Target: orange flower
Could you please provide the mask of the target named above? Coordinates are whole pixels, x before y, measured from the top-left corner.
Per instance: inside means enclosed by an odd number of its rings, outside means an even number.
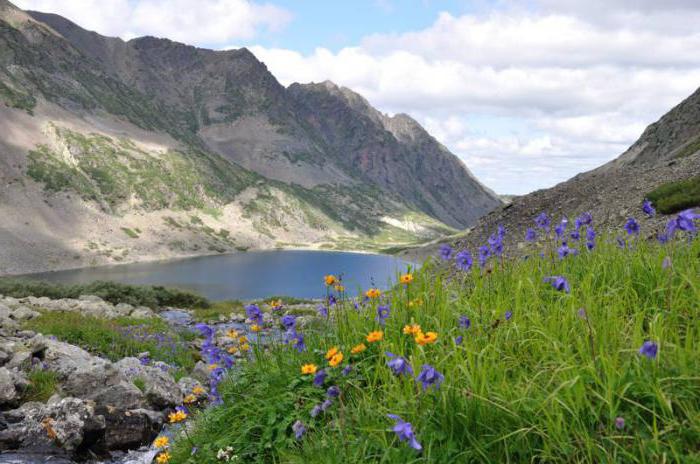
[[[260,325],[254,324],[252,325],[251,325],[250,329],[252,332],[256,332],[256,333],[261,331],[262,329],[262,327]]]
[[[334,287],[337,292],[341,293],[345,291],[345,287],[342,285],[338,284]]]
[[[192,392],[193,394],[198,396],[202,395],[206,393],[206,391],[202,386],[198,385],[197,384],[194,388],[193,386]]]
[[[407,273],[400,276],[400,279],[399,279],[401,283],[406,285],[411,283],[413,280],[413,276],[411,273]]]
[[[169,438],[166,436],[160,436],[154,440],[153,445],[155,447],[159,449],[166,448],[169,446]]]
[[[352,348],[351,350],[351,354],[357,354],[362,352],[366,350],[367,347],[366,346],[364,343],[360,343]]]
[[[304,374],[315,374],[317,370],[317,366],[314,364],[303,364],[301,368],[301,373]]]
[[[218,364],[214,363],[209,365],[208,366],[209,371],[213,371],[218,368]]]
[[[422,346],[433,343],[437,340],[438,336],[437,332],[426,332],[428,333],[419,332],[415,337],[416,343]]]
[[[366,338],[367,342],[371,343],[381,341],[383,338],[383,332],[381,331],[373,331],[368,334]]]
[[[336,277],[332,275],[326,275],[324,278],[325,283],[328,287],[329,286],[333,285],[336,281]]]
[[[167,452],[161,452],[156,458],[156,463],[159,464],[165,464],[169,463],[171,457],[169,453]]]
[[[369,288],[365,293],[366,296],[371,299],[379,297],[381,295],[381,291],[379,289],[375,288]]]
[[[238,348],[234,346],[232,346],[227,349],[227,350],[229,354],[236,354],[238,352]]]
[[[248,343],[245,343],[240,346],[240,350],[246,352],[250,350],[250,347]]]
[[[337,347],[331,347],[327,352],[325,356],[325,358],[329,360],[339,352],[339,348]]]
[[[196,396],[192,394],[188,394],[190,395],[186,395],[183,400],[183,403],[187,404],[191,404],[196,402],[197,400]]]
[[[184,421],[187,417],[187,415],[184,411],[180,410],[177,411],[169,414],[168,417],[170,423],[176,423]]]
[[[243,344],[247,343],[248,340],[246,336],[241,336],[238,340],[239,344]]]
[[[229,329],[227,332],[227,337],[234,339],[238,337],[239,335],[238,331],[237,331],[234,329]]]
[[[332,367],[335,367],[340,364],[343,360],[344,356],[342,352],[339,352],[333,356],[329,361],[329,365]]]
[[[421,332],[421,328],[420,325],[416,324],[413,324],[409,325],[405,325],[403,329],[403,333],[407,335],[416,335]]]

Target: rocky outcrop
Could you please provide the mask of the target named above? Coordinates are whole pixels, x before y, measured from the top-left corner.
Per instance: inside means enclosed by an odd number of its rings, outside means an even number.
[[[95,295],[84,295],[77,299],[50,299],[46,297],[35,297],[31,296],[23,298],[4,297],[0,294],[0,322],[7,322],[9,327],[14,322],[19,322],[31,319],[39,315],[37,310],[48,311],[78,312],[84,315],[100,318],[111,319],[122,317],[129,317],[142,319],[154,317],[155,313],[150,308],[143,306],[135,307],[129,304],[121,303],[114,305]],[[0,328],[5,326],[1,323]]]

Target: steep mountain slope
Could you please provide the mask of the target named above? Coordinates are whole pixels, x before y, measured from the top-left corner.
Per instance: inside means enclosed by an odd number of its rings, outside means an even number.
[[[555,221],[566,215],[570,218],[585,211],[591,212],[598,229],[614,229],[623,234],[622,226],[629,216],[642,220],[641,204],[649,193],[660,186],[700,176],[700,88],[646,129],[637,141],[626,151],[616,159],[594,170],[580,174],[552,188],[513,198],[512,202],[493,211],[479,220],[476,225],[449,241],[459,246],[473,249],[486,243],[488,236],[494,232],[499,224],[505,226],[507,230],[520,233],[528,227],[532,227],[535,216],[544,211],[552,214]],[[655,218],[643,220],[645,233],[651,235],[650,231],[661,227],[669,219],[662,214],[658,214]],[[439,242],[428,246],[404,251],[405,256],[427,256],[436,252]],[[506,243],[513,252],[525,245],[524,237],[511,235]]]
[[[430,239],[468,224],[501,202],[474,179],[460,161],[407,116],[388,117],[373,109],[363,98],[349,91],[324,83],[325,93],[305,91],[319,85],[283,87],[248,50],[210,51],[148,36],[126,42],[87,31],[59,16],[19,10],[5,0],[0,0],[0,209],[0,274],[258,248],[301,246],[372,249]]]

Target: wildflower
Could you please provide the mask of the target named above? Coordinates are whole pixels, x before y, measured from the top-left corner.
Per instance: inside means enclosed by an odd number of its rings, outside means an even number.
[[[186,413],[182,410],[178,410],[174,412],[173,412],[168,415],[168,419],[170,423],[178,423],[184,421],[187,417],[187,413]]]
[[[484,267],[488,258],[490,255],[490,250],[488,246],[484,245],[479,248],[479,263],[480,267]]]
[[[510,320],[512,317],[512,311],[506,311],[504,317],[506,321]]]
[[[567,243],[568,242],[562,242],[562,244],[560,248],[559,246],[558,253],[559,255],[561,259],[562,259],[571,254],[575,255],[579,252],[577,250],[569,247]]]
[[[396,433],[397,436],[400,441],[407,441],[412,448],[416,450],[421,450],[422,447],[416,438],[412,428],[412,424],[403,420],[399,415],[389,414],[388,417],[396,422],[392,430]]]
[[[585,320],[587,319],[587,315],[585,310],[584,308],[580,308],[577,312],[578,316]]]
[[[626,246],[626,242],[620,237],[616,237],[616,241],[619,248],[624,249]]]
[[[659,233],[657,236],[657,241],[662,245],[667,243],[669,239],[669,235],[666,233]]]
[[[335,367],[338,365],[343,361],[344,357],[343,353],[341,352],[340,352],[336,354],[329,360],[329,364],[331,367]]]
[[[592,227],[588,227],[586,231],[586,237],[588,241],[594,241],[596,237],[596,233],[594,228]]]
[[[326,352],[325,357],[328,361],[329,360],[339,352],[339,348],[336,346],[335,346],[331,348]]]
[[[668,269],[672,267],[672,261],[670,256],[665,256],[662,262],[662,269]]]
[[[280,320],[281,323],[284,328],[288,330],[293,329],[296,325],[296,317],[293,315],[284,315]]]
[[[322,411],[321,405],[318,405],[318,404],[314,406],[310,412],[310,416],[313,418],[317,417]]]
[[[383,332],[381,331],[373,331],[368,334],[366,338],[367,342],[371,343],[381,341],[383,338]]]
[[[295,437],[298,441],[303,436],[306,431],[306,427],[304,425],[301,421],[298,420],[293,424],[292,429],[295,435]]]
[[[537,240],[537,235],[534,229],[530,228],[529,227],[526,231],[525,236],[525,240],[529,242],[533,242]]]
[[[282,309],[283,305],[282,300],[280,299],[276,300],[271,300],[269,303],[269,305],[273,311],[278,311]]]
[[[456,255],[455,259],[456,267],[460,270],[464,271],[468,271],[472,268],[473,260],[471,254],[468,250],[463,250]]]
[[[248,342],[248,340],[246,336],[241,336],[238,340],[239,345],[240,344],[243,344]]]
[[[325,381],[327,374],[324,369],[322,369],[317,372],[316,373],[313,380],[313,384],[318,387],[322,386]]]
[[[251,320],[254,324],[261,325],[263,324],[263,316],[262,312],[258,306],[254,304],[252,304],[245,307],[246,317]]]
[[[329,295],[328,298],[328,303],[329,307],[335,306],[337,302],[337,298],[333,295]]]
[[[250,350],[250,345],[247,343],[243,343],[245,344],[240,345],[240,347],[239,347],[241,351],[246,352]]]
[[[213,329],[208,325],[204,323],[199,323],[195,325],[195,327],[200,333],[204,338],[209,338],[213,337],[214,333]]]
[[[187,394],[183,399],[183,403],[187,404],[191,404],[196,402],[197,401],[197,397],[196,396],[192,394]]]
[[[349,364],[341,371],[342,375],[346,376],[350,374],[352,370],[352,365]]]
[[[156,457],[156,463],[159,464],[166,464],[170,461],[171,457],[171,455],[166,451],[161,453]]]
[[[407,273],[402,275],[401,275],[399,279],[400,283],[407,285],[411,283],[413,280],[413,276],[411,273]]]
[[[263,329],[262,328],[260,325],[254,324],[252,326],[251,324],[250,330],[255,333],[259,332]]]
[[[579,230],[575,230],[570,233],[570,238],[575,241],[579,241],[581,237],[580,235],[580,231]]]
[[[408,306],[411,307],[418,306],[422,305],[423,302],[422,299],[418,298],[417,299],[411,300],[409,301]]]
[[[544,278],[544,282],[548,282],[551,283],[552,287],[559,291],[563,291],[569,294],[570,288],[568,281],[562,276],[551,276]]]
[[[235,339],[239,336],[239,332],[234,329],[229,329],[226,334],[228,338]]]
[[[351,350],[351,354],[358,354],[366,350],[367,347],[366,346],[364,343],[360,343],[352,348]]]
[[[345,291],[345,287],[342,285],[338,284],[333,288],[339,293],[343,293]]]
[[[620,417],[617,417],[614,422],[615,426],[618,430],[622,430],[625,426],[625,422],[624,418]]]
[[[592,216],[590,212],[583,212],[576,220],[576,224],[577,228],[578,228],[583,225],[590,225],[592,222]]]
[[[331,398],[337,398],[340,394],[340,390],[338,386],[332,386],[328,388],[327,392],[327,396]]]
[[[453,250],[451,246],[447,244],[443,244],[440,248],[440,255],[443,260],[448,260],[452,257]]]
[[[214,363],[208,365],[208,369],[210,372],[216,370],[218,368],[218,364]]]
[[[568,225],[568,219],[564,216],[561,221],[555,228],[555,233],[557,237],[561,237],[564,233],[565,232]]]
[[[408,325],[404,326],[403,330],[403,334],[410,335],[415,335],[421,332],[421,326],[417,324],[410,324],[412,325]]]
[[[294,332],[294,335],[291,340],[292,342],[292,346],[298,350],[300,352],[305,351],[306,347],[303,334]]]
[[[202,386],[198,385],[197,384],[194,388],[193,386],[192,393],[195,395],[200,396],[206,393],[206,391]]]
[[[545,212],[541,212],[535,219],[535,222],[538,227],[544,230],[549,230],[550,220]]]
[[[694,223],[695,219],[700,219],[700,214],[694,213],[692,209],[688,209],[679,213],[676,219],[677,228],[683,231],[694,233],[697,231],[696,227]]]
[[[464,315],[461,315],[458,320],[459,326],[465,329],[467,329],[471,326],[471,322],[468,316]]]
[[[377,298],[381,295],[381,291],[379,289],[375,288],[369,288],[365,293],[366,297],[372,299]]]
[[[430,387],[434,386],[435,388],[439,388],[445,377],[440,373],[433,367],[427,364],[422,366],[421,373],[417,376],[417,381],[421,383],[424,390]]]
[[[463,336],[460,335],[455,338],[455,344],[457,345],[461,345],[463,342]]]
[[[640,229],[639,225],[635,219],[631,217],[629,217],[624,227],[628,234],[629,235],[635,235],[639,234]]]
[[[376,320],[382,325],[384,325],[387,318],[389,317],[390,313],[390,307],[387,305],[379,305],[377,308],[377,316]]]
[[[322,304],[318,306],[317,309],[319,316],[326,318],[328,317],[328,309]]]
[[[645,199],[643,203],[642,209],[645,214],[649,217],[651,217],[655,216],[656,212],[655,208],[653,206],[651,201],[647,199]]]
[[[413,371],[410,364],[406,358],[399,356],[389,352],[386,352],[385,355],[391,359],[387,362],[387,365],[393,372],[397,376],[402,374],[407,375],[413,375]]]
[[[639,354],[645,356],[650,359],[655,359],[657,355],[658,350],[658,346],[655,342],[649,341],[645,341],[642,346],[639,350]]]
[[[159,449],[166,448],[169,446],[169,438],[166,436],[160,436],[154,440],[153,445],[155,447]]]
[[[320,406],[321,411],[325,412],[332,404],[332,401],[329,399],[327,399],[323,401]]]
[[[428,333],[419,332],[415,337],[415,342],[422,346],[429,344],[435,343],[439,335],[435,332],[426,332]]]
[[[493,234],[489,237],[488,241],[490,248],[491,252],[496,256],[500,256],[503,250],[503,246],[502,237],[499,235]]]
[[[304,374],[315,374],[317,370],[317,366],[314,364],[303,364],[301,368],[301,373]]]
[[[591,241],[587,241],[586,246],[589,251],[594,249],[595,246],[595,242]]]
[[[336,277],[333,275],[325,275],[324,278],[325,283],[327,286],[331,286],[337,282]]]

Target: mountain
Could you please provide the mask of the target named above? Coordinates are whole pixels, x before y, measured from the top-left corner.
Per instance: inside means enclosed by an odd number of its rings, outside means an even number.
[[[0,213],[4,219],[0,229],[0,274],[260,248],[305,247],[348,249],[375,249],[431,239],[473,224],[476,219],[502,202],[472,176],[463,163],[407,115],[388,116],[376,110],[360,95],[331,83],[282,85],[248,49],[213,51],[148,36],[125,41],[88,31],[60,16],[18,9],[6,0],[0,0]]]
[[[522,233],[528,227],[534,227],[533,219],[543,211],[553,216],[554,222],[565,216],[572,218],[583,212],[591,212],[598,230],[615,230],[622,234],[622,226],[630,216],[642,220],[641,206],[645,198],[659,199],[657,216],[642,222],[647,235],[654,236],[650,231],[661,228],[668,219],[667,213],[694,206],[700,206],[700,88],[646,129],[637,141],[619,157],[591,171],[580,174],[551,188],[515,197],[508,203],[481,218],[474,226],[446,240],[437,240],[428,246],[409,249],[402,253],[407,256],[422,257],[436,253],[439,243],[450,242],[461,248],[473,249],[486,243],[488,237],[502,224],[512,235],[508,245],[524,249],[525,242]],[[669,192],[674,192],[674,198],[670,198]]]

